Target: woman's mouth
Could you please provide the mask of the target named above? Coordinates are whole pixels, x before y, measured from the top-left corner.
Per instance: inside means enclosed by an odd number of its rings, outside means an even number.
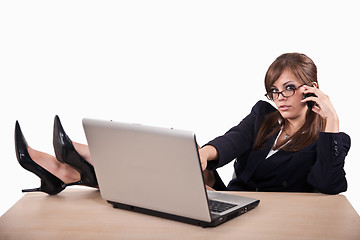
[[[285,111],[289,110],[291,106],[287,105],[281,105],[279,108],[280,111]]]

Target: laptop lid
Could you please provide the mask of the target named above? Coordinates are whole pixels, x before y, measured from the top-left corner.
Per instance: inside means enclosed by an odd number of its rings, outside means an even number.
[[[194,133],[186,131],[115,122],[90,119],[84,119],[83,124],[90,150],[92,161],[94,165],[102,197],[115,207],[158,216],[202,226],[204,227],[215,226],[232,219],[254,208],[259,204],[260,200],[210,191],[206,191]]]
[[[154,127],[91,119],[83,119],[83,124],[100,190],[102,197],[108,201],[169,214],[186,218],[195,219],[206,222],[211,222],[211,218],[206,191],[198,155],[197,147],[194,133],[187,131]]]

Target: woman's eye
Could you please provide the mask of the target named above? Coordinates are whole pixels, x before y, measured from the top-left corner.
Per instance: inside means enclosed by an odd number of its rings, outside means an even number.
[[[271,89],[270,91],[273,93],[277,93],[279,91],[276,89]]]
[[[288,87],[287,85],[285,89],[288,90],[293,90],[297,88],[293,85],[288,85]]]

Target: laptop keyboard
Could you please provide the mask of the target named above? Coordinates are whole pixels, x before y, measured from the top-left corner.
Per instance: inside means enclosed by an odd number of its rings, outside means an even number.
[[[235,204],[231,204],[231,203],[224,202],[213,200],[209,200],[209,204],[210,210],[211,212],[220,213],[229,209],[238,205]]]

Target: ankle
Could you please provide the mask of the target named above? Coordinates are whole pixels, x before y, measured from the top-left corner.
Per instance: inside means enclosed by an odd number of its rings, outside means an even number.
[[[73,183],[81,180],[81,177],[79,172],[70,166],[66,164],[62,164],[59,168],[57,173],[60,179],[65,183]]]
[[[87,145],[78,143],[76,142],[72,142],[75,149],[78,154],[82,157],[88,162],[92,164],[91,160],[90,153],[89,149]]]

